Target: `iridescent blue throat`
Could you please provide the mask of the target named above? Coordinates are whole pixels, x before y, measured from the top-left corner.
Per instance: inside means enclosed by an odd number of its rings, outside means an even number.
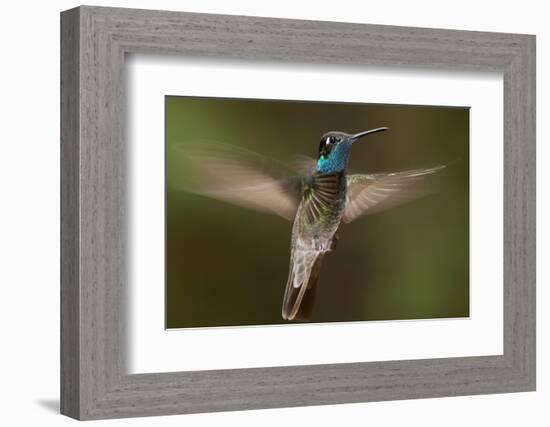
[[[341,142],[336,145],[332,150],[327,157],[322,156],[318,159],[317,166],[317,173],[333,173],[342,171],[346,169],[349,153],[353,142]]]

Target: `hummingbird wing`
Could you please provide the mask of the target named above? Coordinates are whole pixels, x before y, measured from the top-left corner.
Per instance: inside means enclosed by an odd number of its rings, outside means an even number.
[[[392,173],[368,174],[352,174],[347,176],[347,191],[346,204],[342,220],[348,223],[365,214],[375,213],[408,202],[425,195],[430,192],[430,188],[418,184],[427,177],[435,173],[446,166],[438,166],[433,168],[411,170]]]
[[[247,150],[224,144],[201,143],[192,145],[188,144],[182,144],[173,146],[168,157],[170,169],[178,169],[186,171],[180,175],[174,173],[175,186],[186,191],[217,199],[240,206],[276,215],[290,221],[294,219],[301,196],[303,178],[282,164]]]
[[[316,170],[317,160],[312,157],[300,154],[294,156],[291,162],[291,167],[301,175],[305,176],[309,176],[313,174]]]

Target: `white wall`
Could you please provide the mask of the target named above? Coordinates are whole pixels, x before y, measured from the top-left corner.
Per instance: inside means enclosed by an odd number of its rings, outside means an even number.
[[[59,319],[59,142],[59,11],[76,6],[78,2],[57,0],[46,2],[5,2],[2,6],[2,55],[0,87],[1,122],[0,181],[1,185],[0,232],[1,285],[0,314],[2,334],[0,389],[2,406],[0,418],[3,425],[65,425],[72,421],[57,414],[58,399]],[[550,420],[550,373],[547,362],[550,338],[547,327],[550,292],[542,286],[549,280],[549,271],[543,264],[548,255],[548,225],[544,219],[549,217],[548,186],[549,172],[541,167],[549,159],[549,148],[542,143],[548,139],[549,126],[542,120],[550,114],[547,77],[550,73],[550,29],[543,1],[525,0],[518,2],[460,0],[452,2],[414,0],[354,1],[260,1],[256,0],[122,1],[96,1],[100,5],[310,19],[538,34],[538,169],[539,217],[538,326],[538,393],[527,393],[285,409],[110,421],[110,425],[179,425],[198,426],[231,425],[247,426],[266,425],[293,425],[310,422],[316,425],[350,425],[465,426],[469,423],[508,426],[526,425],[537,426],[547,425]]]

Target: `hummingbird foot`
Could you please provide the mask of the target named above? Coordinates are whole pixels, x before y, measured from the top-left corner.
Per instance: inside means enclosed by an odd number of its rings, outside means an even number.
[[[330,250],[335,250],[337,246],[337,241],[338,243],[339,238],[338,234],[335,233],[332,239],[331,244]]]

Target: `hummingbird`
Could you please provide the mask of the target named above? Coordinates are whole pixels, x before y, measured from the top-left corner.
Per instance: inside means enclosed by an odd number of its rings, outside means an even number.
[[[340,131],[330,131],[322,135],[319,144],[317,159],[304,156],[299,158],[289,167],[252,152],[223,144],[200,144],[195,147],[176,145],[175,150],[185,159],[192,170],[193,179],[179,181],[179,186],[185,190],[240,206],[276,215],[292,222],[289,272],[284,291],[281,314],[283,319],[289,321],[308,321],[313,313],[315,293],[319,283],[322,263],[327,254],[335,249],[338,238],[337,232],[342,223],[349,223],[368,213],[373,213],[399,205],[425,194],[416,184],[424,178],[434,174],[445,166],[386,173],[349,173],[346,169],[352,146],[366,136],[389,130],[386,126],[373,129],[351,134]]]

